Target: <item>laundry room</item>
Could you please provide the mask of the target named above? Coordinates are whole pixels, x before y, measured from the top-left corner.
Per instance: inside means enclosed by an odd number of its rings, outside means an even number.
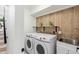
[[[34,20],[34,21],[31,26],[32,31],[31,33],[27,33],[26,29],[25,32],[26,30],[25,36],[26,34],[25,42],[28,42],[24,44],[25,53],[32,54],[78,54],[79,52],[79,46],[78,48],[79,42],[79,32],[78,28],[79,24],[78,25],[79,21],[78,19],[79,13],[79,6],[77,5],[42,5],[44,6],[40,5],[42,6],[36,6],[36,8],[32,10],[31,17],[32,15],[31,21],[32,19],[32,17]],[[25,20],[29,17],[27,17],[25,16],[26,19]],[[26,26],[28,24],[24,25]],[[33,17],[34,17],[35,17],[34,19]],[[27,27],[23,27],[25,28]]]
[[[79,5],[6,5],[4,6],[0,5],[0,35],[2,35],[0,39],[0,54],[30,54],[79,54],[79,27],[78,29],[79,25]]]

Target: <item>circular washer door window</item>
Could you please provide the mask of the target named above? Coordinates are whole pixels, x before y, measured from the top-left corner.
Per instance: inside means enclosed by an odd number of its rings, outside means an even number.
[[[38,44],[36,47],[36,49],[39,55],[40,54],[45,54],[45,51],[42,45]]]
[[[27,44],[28,48],[31,48],[31,41],[29,40],[27,40]]]

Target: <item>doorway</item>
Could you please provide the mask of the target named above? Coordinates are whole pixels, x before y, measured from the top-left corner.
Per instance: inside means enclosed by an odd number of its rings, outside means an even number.
[[[6,40],[5,15],[0,14],[1,16],[0,16],[0,54],[3,54],[6,53],[6,50],[7,50],[6,43],[7,43],[7,40]],[[4,11],[5,9],[2,9],[3,14],[5,14],[5,12]],[[1,8],[0,8],[1,9]],[[1,11],[1,10],[0,10]]]

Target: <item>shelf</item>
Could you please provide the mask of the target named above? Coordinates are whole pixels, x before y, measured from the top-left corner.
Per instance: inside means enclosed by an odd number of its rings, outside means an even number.
[[[35,28],[55,28],[53,27],[48,27],[50,26],[46,27],[48,26],[44,26],[42,27],[32,27]]]
[[[55,27],[44,26],[42,27],[32,27],[37,29],[35,30],[40,33],[44,33],[53,34],[54,28]]]

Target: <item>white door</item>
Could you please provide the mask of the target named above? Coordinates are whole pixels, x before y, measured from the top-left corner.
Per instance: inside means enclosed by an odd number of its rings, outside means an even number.
[[[76,54],[76,52],[71,50],[69,50],[69,54]]]
[[[57,42],[57,54],[76,54],[76,49],[77,47],[73,45],[61,42]]]
[[[68,54],[69,52],[67,48],[63,47],[64,46],[57,45],[57,54]]]
[[[35,54],[47,54],[48,50],[47,52],[47,48],[45,44],[44,43],[46,42],[42,42],[38,40],[35,40]]]

